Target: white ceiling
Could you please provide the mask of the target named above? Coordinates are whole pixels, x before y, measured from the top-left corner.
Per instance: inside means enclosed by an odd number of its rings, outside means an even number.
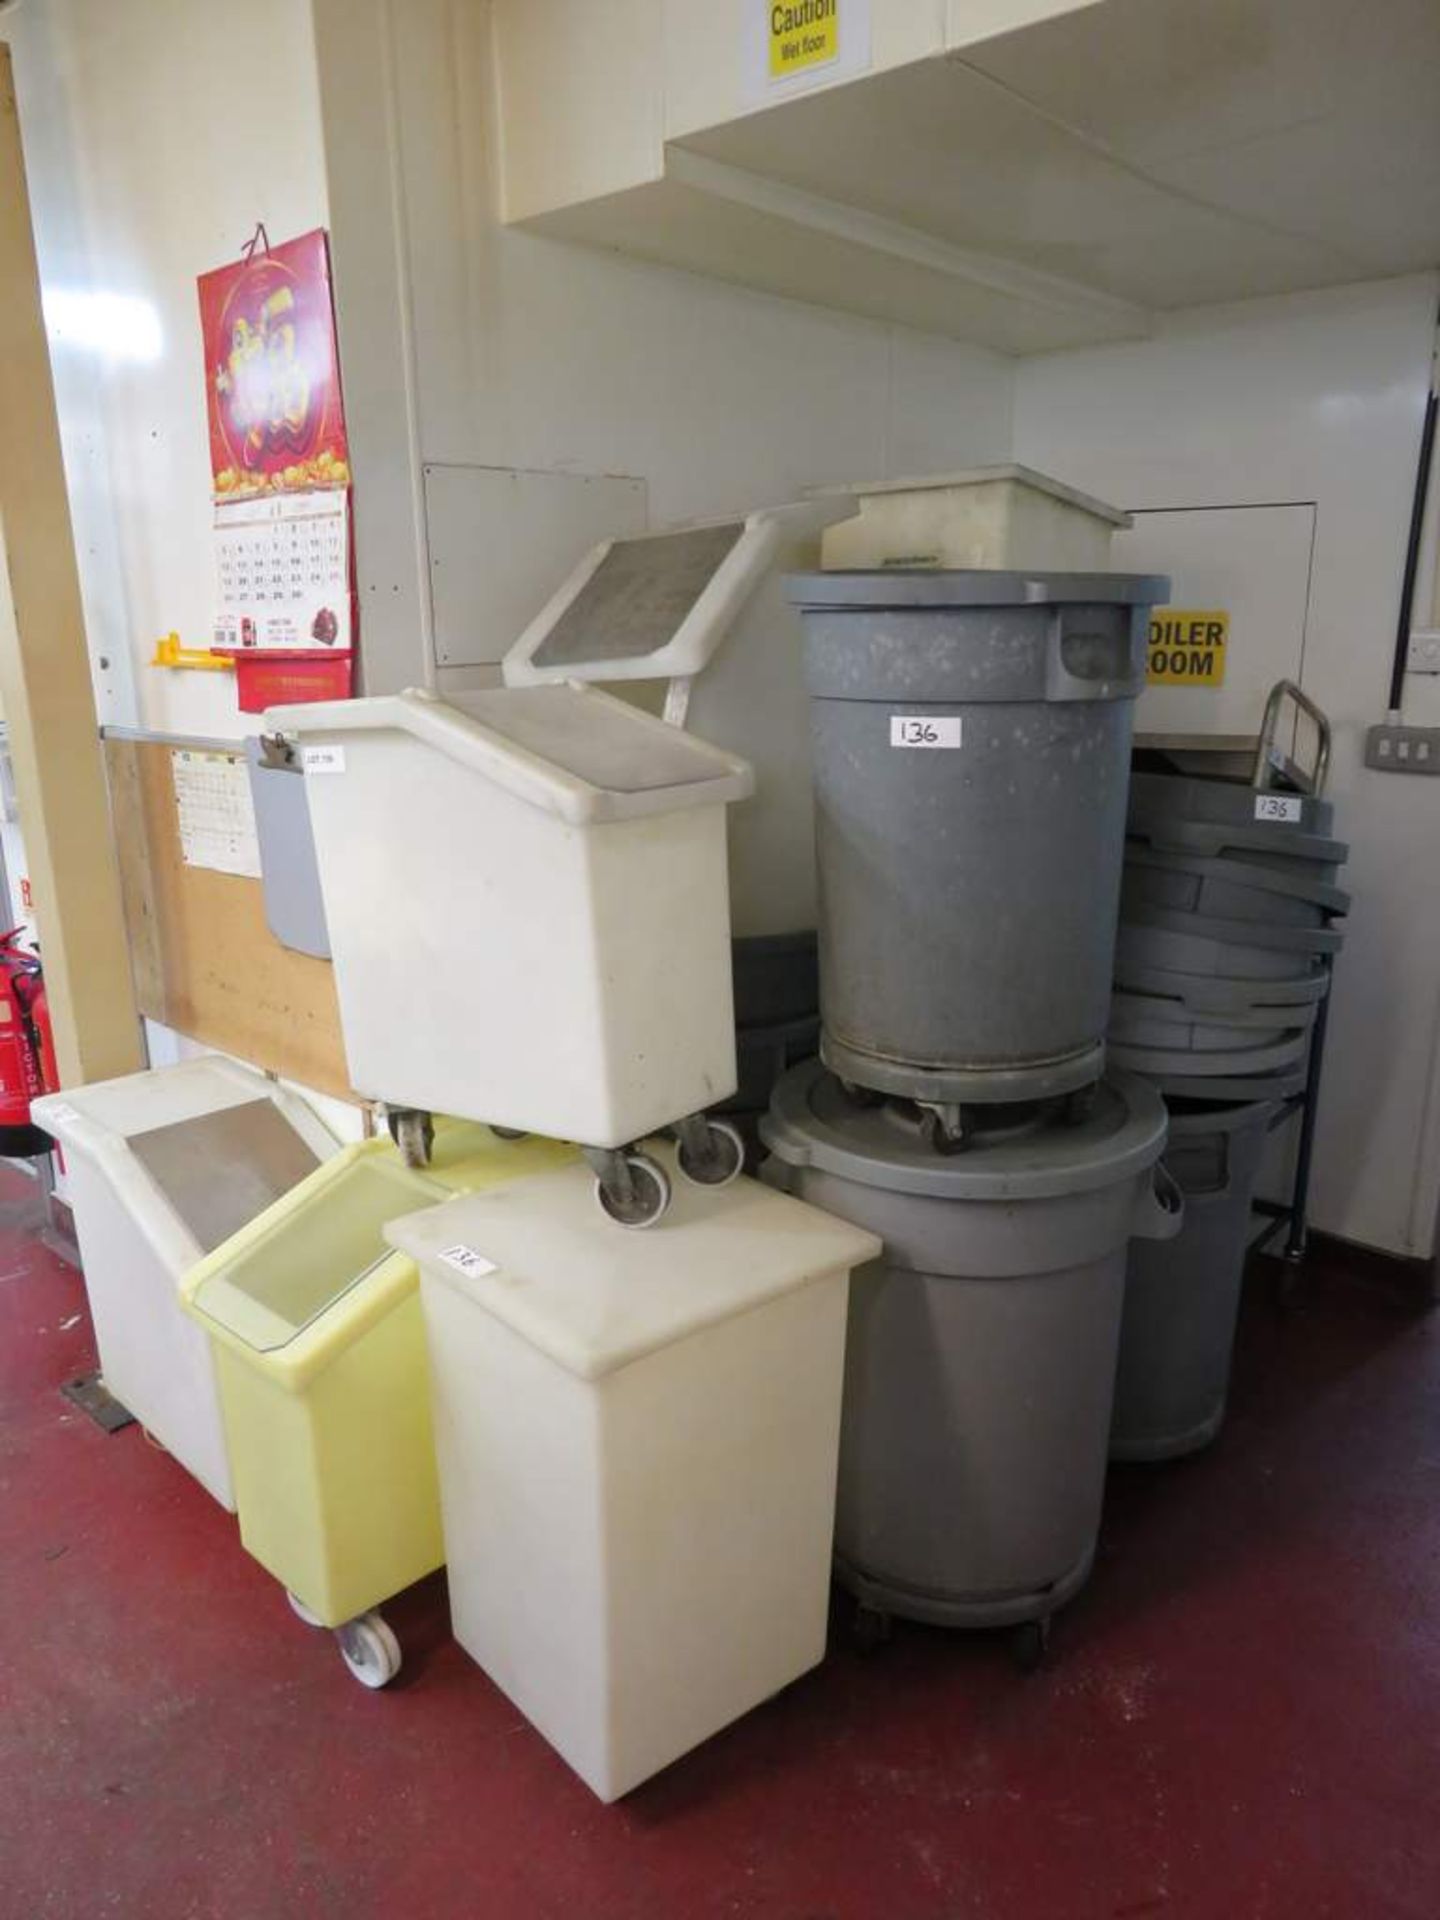
[[[1338,283],[1440,265],[1440,0],[1107,0],[956,54],[813,95],[684,140],[686,149],[964,248],[1159,310]]]

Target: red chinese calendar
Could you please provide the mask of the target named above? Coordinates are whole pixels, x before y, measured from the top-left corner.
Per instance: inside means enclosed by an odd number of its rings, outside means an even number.
[[[350,692],[354,637],[348,455],[326,235],[317,230],[206,274],[199,281],[215,516],[216,598],[212,650],[235,657],[240,709],[248,713],[285,700],[344,697]]]
[[[198,287],[204,347],[213,485],[217,501],[261,493],[348,485],[350,478],[326,235],[319,229],[199,277]]]

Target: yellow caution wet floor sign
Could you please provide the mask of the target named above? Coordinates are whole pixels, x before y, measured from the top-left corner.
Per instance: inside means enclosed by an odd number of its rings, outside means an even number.
[[[771,78],[780,78],[834,61],[840,52],[839,0],[781,0],[781,4],[768,4],[768,67]]]

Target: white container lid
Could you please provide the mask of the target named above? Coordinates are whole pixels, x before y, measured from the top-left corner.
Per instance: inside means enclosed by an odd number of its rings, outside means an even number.
[[[204,1055],[164,1068],[133,1074],[44,1096],[32,1106],[38,1122],[66,1146],[88,1147],[102,1134],[123,1140],[196,1117],[272,1096],[278,1091],[273,1082],[224,1056]]]
[[[578,825],[720,804],[749,797],[755,783],[749,764],[589,686],[555,685],[486,690],[441,697],[421,689],[396,695],[271,709],[264,718],[267,730],[339,741],[350,735],[390,731],[408,733],[521,800]]]
[[[881,1253],[877,1237],[745,1177],[720,1190],[692,1186],[676,1176],[672,1206],[661,1224],[646,1232],[627,1231],[606,1218],[596,1202],[594,1176],[579,1162],[499,1189],[467,1196],[387,1224],[386,1238],[418,1262],[426,1275],[442,1281],[575,1375],[591,1381],[710,1325],[718,1324],[827,1273],[851,1269]],[[673,1165],[673,1149],[651,1142],[654,1151]]]
[[[816,539],[825,527],[854,515],[855,501],[841,493],[753,512],[742,520],[702,523],[602,543],[592,549],[517,640],[504,659],[504,678],[512,686],[565,680],[592,681],[687,677],[703,672],[771,568],[801,540]]]
[[[912,493],[1006,483],[1022,485],[1105,520],[1118,527],[1132,526],[1132,514],[1021,464],[1004,464],[924,476],[908,477],[849,485],[843,489],[817,491],[816,498],[825,499],[835,492],[861,501],[883,495]]]
[[[166,1067],[50,1094],[33,1103],[35,1118],[79,1162],[87,1162],[108,1179],[167,1266],[178,1276],[203,1252],[212,1250],[336,1152],[337,1144],[327,1127],[299,1097],[250,1069],[221,1056],[207,1055]]]

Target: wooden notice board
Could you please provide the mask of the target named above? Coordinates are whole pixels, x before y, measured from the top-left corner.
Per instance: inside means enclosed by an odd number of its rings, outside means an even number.
[[[322,1092],[355,1100],[349,1086],[331,963],[282,947],[267,927],[260,880],[187,865],[182,857],[171,754],[183,742],[106,738],[105,754],[137,1004],[142,1014],[199,1042]]]

